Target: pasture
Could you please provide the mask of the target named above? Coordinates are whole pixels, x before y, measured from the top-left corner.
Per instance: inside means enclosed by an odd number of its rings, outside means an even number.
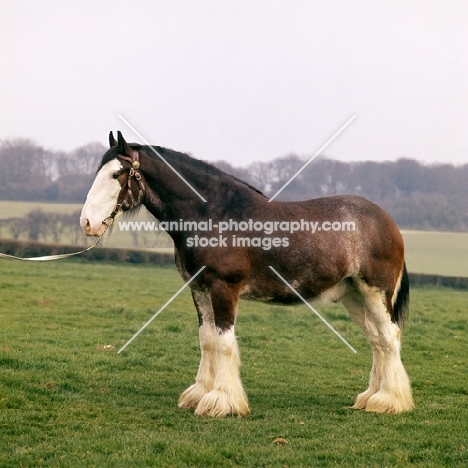
[[[71,214],[76,211],[80,211],[82,207],[82,204],[72,204],[50,203],[40,202],[18,201],[8,201],[2,200],[0,203],[0,219],[12,218],[17,217],[22,217],[26,215],[31,211],[38,209],[48,213]]]
[[[199,361],[197,318],[189,292],[185,291],[119,356],[116,351],[183,285],[175,269],[69,261],[41,264],[0,260],[0,467],[96,467],[231,467],[348,467],[463,466],[468,465],[468,354],[468,294],[447,289],[412,289],[410,317],[403,341],[402,359],[412,381],[416,411],[398,415],[373,414],[349,409],[357,393],[366,389],[372,354],[361,331],[350,321],[343,306],[316,306],[330,322],[359,352],[355,356],[304,306],[276,307],[241,301],[237,331],[242,360],[241,373],[252,411],[244,418],[211,419],[194,417],[193,411],[176,408],[179,394],[193,381]]]
[[[408,270],[415,273],[435,274],[445,276],[455,276],[468,277],[468,233],[423,231],[402,231],[403,236],[405,243],[406,258]]]

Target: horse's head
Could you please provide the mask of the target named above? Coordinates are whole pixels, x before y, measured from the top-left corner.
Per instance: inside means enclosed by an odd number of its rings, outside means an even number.
[[[113,221],[113,219],[122,213],[136,207],[142,202],[144,191],[144,185],[140,171],[139,153],[127,143],[120,132],[118,132],[118,141],[116,141],[111,131],[109,137],[110,149],[104,154],[94,182],[89,192],[81,213],[80,223],[86,236],[100,236]]]

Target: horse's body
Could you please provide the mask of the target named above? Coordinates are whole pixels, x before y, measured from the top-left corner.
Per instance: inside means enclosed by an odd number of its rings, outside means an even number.
[[[205,231],[199,226],[196,231],[168,230],[174,242],[177,268],[186,281],[204,266],[204,270],[190,285],[199,320],[201,360],[195,383],[180,396],[179,407],[194,408],[197,415],[224,416],[230,414],[246,414],[249,410],[239,375],[239,356],[234,330],[239,297],[281,303],[294,303],[300,299],[268,266],[272,266],[305,299],[325,298],[343,303],[353,319],[364,331],[373,352],[373,362],[368,389],[357,397],[354,407],[368,411],[393,413],[411,410],[413,405],[409,381],[400,359],[400,334],[408,309],[409,293],[402,237],[391,217],[374,204],[360,197],[348,196],[329,197],[301,202],[271,202],[259,191],[210,165],[173,151],[155,147],[165,160],[161,160],[150,148],[137,145],[129,146],[120,134],[118,143],[111,137],[111,148],[104,156],[95,181],[82,212],[81,223],[86,235],[99,235],[104,229],[103,221],[115,207],[118,198],[119,204],[115,211],[127,211],[142,204],[161,222],[175,221],[210,222],[218,227],[222,221],[231,228],[222,233]],[[300,228],[288,233],[280,229],[281,222],[302,223]],[[167,163],[174,167],[207,201],[202,201]],[[269,235],[254,228],[267,223],[272,227],[278,228]],[[206,246],[196,245],[195,236],[213,241]],[[235,230],[242,221],[246,227],[250,219],[249,229]],[[139,181],[132,186],[129,182],[135,172]],[[306,231],[307,222],[316,223],[314,234],[310,223]],[[131,166],[139,158],[136,170],[132,172]],[[330,229],[339,225],[348,228],[343,230]]]

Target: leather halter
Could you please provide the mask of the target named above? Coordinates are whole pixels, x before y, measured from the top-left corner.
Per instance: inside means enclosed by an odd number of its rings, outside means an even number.
[[[120,210],[125,199],[127,195],[131,188],[132,178],[135,178],[138,184],[139,188],[139,193],[141,197],[144,191],[144,186],[141,180],[141,175],[139,171],[140,167],[139,155],[138,151],[132,150],[132,154],[131,157],[124,155],[118,155],[117,158],[118,159],[129,162],[131,165],[127,178],[125,182],[122,186],[117,199],[117,202],[111,214],[101,222],[107,227],[110,227],[113,223],[115,217]]]

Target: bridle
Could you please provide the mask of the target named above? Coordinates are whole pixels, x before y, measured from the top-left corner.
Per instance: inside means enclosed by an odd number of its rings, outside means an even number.
[[[132,179],[133,177],[137,181],[139,188],[139,193],[140,199],[144,192],[144,187],[141,176],[139,171],[140,167],[139,155],[138,151],[132,150],[131,156],[123,155],[118,155],[117,159],[129,162],[131,165],[126,181],[122,186],[117,199],[117,202],[111,214],[101,222],[107,227],[101,236],[105,233],[108,228],[112,225],[116,216],[121,209],[123,203],[126,198],[128,193],[131,189]]]

